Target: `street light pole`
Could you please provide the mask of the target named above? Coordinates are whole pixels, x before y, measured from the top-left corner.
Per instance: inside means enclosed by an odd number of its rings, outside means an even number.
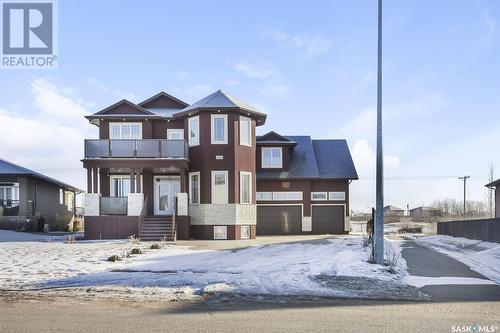
[[[383,202],[383,160],[382,137],[382,0],[378,0],[378,47],[377,70],[377,136],[376,159],[376,214],[374,224],[374,261],[378,264],[382,264],[384,260],[384,229]]]

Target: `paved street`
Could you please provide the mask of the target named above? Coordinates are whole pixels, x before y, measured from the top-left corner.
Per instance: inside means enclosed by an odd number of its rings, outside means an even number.
[[[250,298],[211,299],[195,302],[161,302],[92,300],[72,299],[68,297],[52,298],[32,298],[4,300],[0,302],[0,332],[135,332],[161,332],[165,331],[194,332],[216,331],[221,332],[253,332],[257,331],[290,332],[300,331],[329,332],[333,331],[352,332],[451,332],[453,325],[486,325],[500,327],[500,287],[496,285],[442,285],[423,287],[423,291],[433,297],[431,302],[357,300],[341,299],[267,298]],[[408,270],[411,275],[433,277],[454,277],[485,278],[454,259],[408,241],[404,246],[402,254],[408,263]]]

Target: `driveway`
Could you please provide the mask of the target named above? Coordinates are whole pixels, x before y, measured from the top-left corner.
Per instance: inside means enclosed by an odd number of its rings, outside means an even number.
[[[402,257],[406,260],[408,268],[408,272],[411,276],[428,277],[472,278],[475,279],[488,280],[488,278],[471,269],[466,265],[446,255],[421,246],[412,241],[406,241],[401,252]],[[433,301],[462,300],[478,301],[493,300],[500,301],[500,286],[495,284],[455,284],[427,285],[420,290],[431,296]]]

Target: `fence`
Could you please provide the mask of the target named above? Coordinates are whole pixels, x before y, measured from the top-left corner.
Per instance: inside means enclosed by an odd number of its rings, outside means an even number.
[[[493,219],[469,220],[457,221],[443,222],[437,223],[437,230],[438,234],[447,235],[455,237],[461,237],[486,241],[500,243],[500,218],[495,218]]]

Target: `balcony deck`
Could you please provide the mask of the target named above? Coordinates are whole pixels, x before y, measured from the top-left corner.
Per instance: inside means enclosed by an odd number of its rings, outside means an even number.
[[[185,140],[148,139],[136,140],[88,139],[87,139],[85,142],[85,151],[84,153],[85,159],[110,159],[114,158],[147,159],[188,159],[188,146]]]

